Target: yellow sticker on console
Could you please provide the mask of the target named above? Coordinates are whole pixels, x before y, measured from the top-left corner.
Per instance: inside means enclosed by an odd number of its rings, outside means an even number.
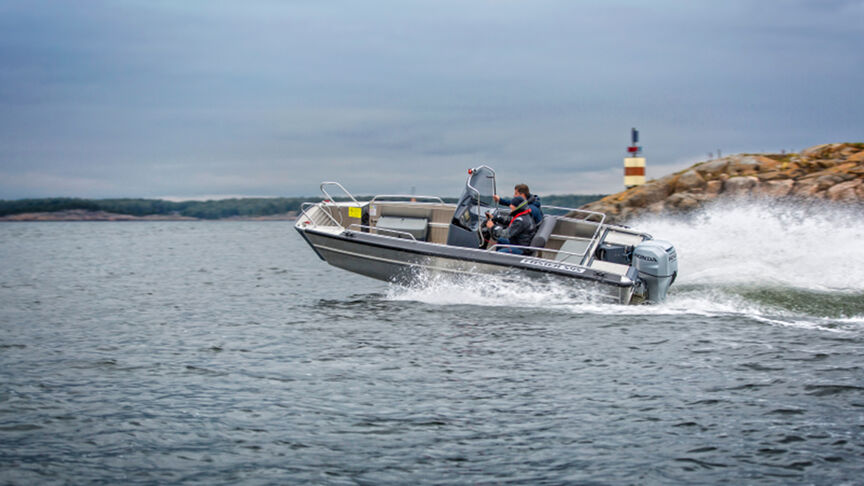
[[[358,207],[349,207],[348,212],[349,217],[354,218],[361,218],[362,214],[362,208]]]

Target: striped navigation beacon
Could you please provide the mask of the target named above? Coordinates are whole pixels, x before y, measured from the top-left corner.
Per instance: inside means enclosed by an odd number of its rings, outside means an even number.
[[[645,158],[640,156],[643,149],[638,145],[638,130],[632,127],[631,134],[631,145],[627,149],[629,156],[624,158],[624,185],[629,188],[645,184]]]

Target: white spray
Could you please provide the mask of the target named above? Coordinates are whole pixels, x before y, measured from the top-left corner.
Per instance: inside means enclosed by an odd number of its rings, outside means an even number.
[[[817,291],[835,291],[857,293],[864,291],[864,221],[859,208],[782,204],[770,204],[763,202],[726,202],[713,205],[689,218],[660,217],[639,219],[634,225],[674,244],[679,258],[679,279],[676,285],[721,285],[726,284],[787,287]]]
[[[666,302],[660,305],[626,306],[604,304],[592,300],[590,294],[575,291],[565,284],[550,283],[539,287],[526,279],[524,286],[483,277],[456,280],[431,277],[408,288],[391,286],[387,298],[402,301],[415,301],[435,305],[531,306],[563,310],[580,314],[649,315],[743,315],[772,324],[825,328],[864,324],[864,315],[855,314],[839,317],[828,312],[811,315],[749,299],[733,289],[750,288],[768,288],[775,292],[794,291],[839,294],[855,300],[864,298],[864,220],[857,209],[827,206],[823,207],[738,201],[712,205],[697,214],[684,217],[673,216],[647,217],[631,222],[631,226],[673,243],[679,257],[679,274]]]

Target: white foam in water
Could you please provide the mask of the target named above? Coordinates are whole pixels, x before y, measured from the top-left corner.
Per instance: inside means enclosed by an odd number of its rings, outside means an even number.
[[[686,291],[670,295],[665,303],[658,305],[626,306],[604,302],[601,295],[590,290],[576,289],[564,282],[547,282],[540,284],[528,278],[505,280],[483,276],[457,279],[443,276],[426,276],[409,287],[393,285],[389,287],[387,296],[388,300],[420,302],[433,305],[463,305],[539,307],[550,309],[565,309],[574,313],[630,315],[676,315],[685,314],[706,316],[738,313],[745,309],[754,312],[758,309],[737,296],[723,296],[717,291],[706,289],[695,291]]]
[[[584,291],[580,291],[569,286],[558,284],[541,284],[526,278],[504,279],[482,276],[470,277],[432,276],[422,276],[410,287],[390,285],[387,297],[392,300],[413,301],[436,305],[530,306],[551,305],[559,305],[576,301],[582,302],[595,300],[596,296]]]
[[[627,306],[607,304],[588,292],[577,290],[566,284],[550,283],[539,285],[529,279],[509,281],[485,277],[458,279],[432,277],[424,279],[409,288],[390,286],[387,299],[420,302],[436,305],[530,306],[559,309],[581,314],[644,315],[744,315],[770,324],[824,329],[828,326],[859,326],[864,323],[864,316],[837,318],[810,316],[749,300],[728,289],[738,287],[784,289],[849,294],[850,298],[859,298],[864,291],[864,219],[853,209],[771,204],[757,202],[726,203],[708,207],[699,214],[688,217],[649,217],[633,222],[631,226],[673,243],[679,256],[679,276],[665,303],[659,305]]]
[[[864,219],[858,210],[827,206],[821,207],[771,204],[755,202],[727,203],[714,205],[692,218],[648,218],[638,221],[633,225],[674,244],[679,256],[679,284],[735,284],[779,286],[818,291],[864,292]]]

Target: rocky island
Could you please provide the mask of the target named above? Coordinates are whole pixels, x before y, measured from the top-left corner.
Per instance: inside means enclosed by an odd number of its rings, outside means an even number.
[[[819,200],[842,203],[864,204],[864,143],[833,143],[814,146],[797,153],[785,154],[739,154],[699,163],[687,169],[584,205],[582,209],[604,212],[611,221],[621,222],[646,213],[685,213],[698,209],[708,203],[720,198],[782,199]]]

